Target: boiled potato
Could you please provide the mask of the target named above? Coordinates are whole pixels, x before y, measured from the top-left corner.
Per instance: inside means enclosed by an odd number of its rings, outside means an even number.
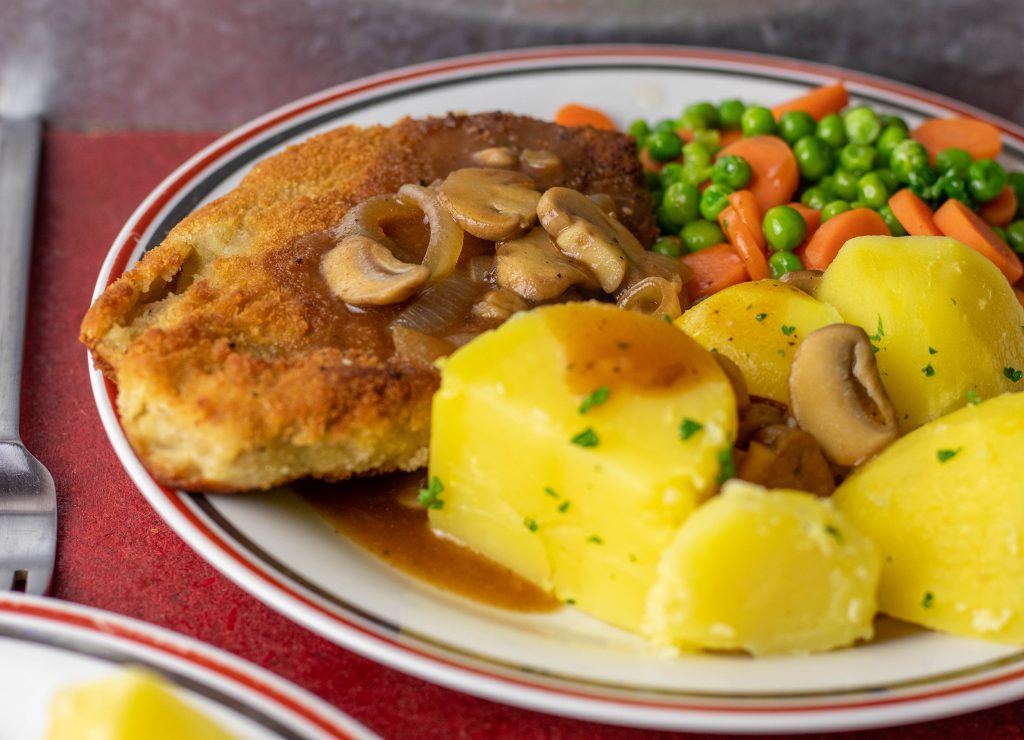
[[[85,738],[101,738],[108,740],[229,740],[235,737],[177,697],[168,683],[155,674],[133,669],[104,679],[64,688],[57,695],[52,708],[48,740],[81,740]]]
[[[429,471],[438,502],[429,510],[431,524],[581,609],[621,627],[638,631],[657,562],[681,522],[715,489],[724,456],[729,454],[737,425],[733,389],[711,354],[666,322],[601,304],[573,303],[518,314],[496,330],[474,339],[442,363],[442,382],[433,404]]]
[[[964,405],[968,393],[984,398],[1024,389],[1024,384],[1014,371],[1024,368],[1024,311],[1004,277],[988,259],[953,239],[941,237],[870,237],[850,239],[827,270],[815,296],[836,307],[845,321],[865,328],[877,349],[876,359],[884,384],[896,408],[903,432]]]
[[[684,523],[662,559],[648,605],[647,633],[657,642],[690,647],[748,651],[754,655],[815,652],[844,646],[872,636],[880,562],[877,546],[832,506],[831,502],[806,493],[787,490],[769,490],[737,480],[725,484],[722,494],[706,502]]]
[[[724,289],[689,309],[676,321],[676,325],[706,348],[727,356],[743,371],[750,393],[784,403],[789,404],[788,376],[793,355],[804,337],[820,327],[843,321],[836,310],[796,288],[774,280],[743,283]]]
[[[962,409],[925,425],[899,440],[847,479],[835,492],[836,505],[854,525],[878,542],[884,556],[878,608],[887,614],[937,630],[1024,645],[1024,489],[1019,461],[1024,444],[1024,394],[1008,394]]]

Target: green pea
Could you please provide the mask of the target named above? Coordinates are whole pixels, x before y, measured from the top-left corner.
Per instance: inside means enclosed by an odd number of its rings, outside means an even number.
[[[792,145],[804,137],[816,134],[816,122],[810,114],[804,111],[788,111],[783,113],[778,122],[778,129],[783,139]]]
[[[694,252],[726,241],[724,234],[718,224],[712,221],[700,219],[686,224],[681,231],[681,238],[683,244],[689,252]]]
[[[943,197],[957,200],[970,207],[972,206],[968,185],[966,180],[958,175],[954,172],[948,171],[937,178],[932,190],[937,200]]]
[[[720,140],[720,131],[717,129],[707,129],[693,132],[693,141],[703,145],[713,154],[721,149]]]
[[[803,177],[808,180],[818,180],[831,172],[834,166],[835,160],[833,150],[825,141],[814,135],[807,135],[800,139],[793,147],[793,152]]]
[[[750,166],[745,159],[739,156],[732,155],[723,157],[717,160],[712,170],[711,177],[713,183],[728,187],[734,190],[743,188],[750,182],[752,171]]]
[[[894,125],[888,125],[882,132],[875,143],[878,155],[882,162],[888,162],[895,147],[901,142],[909,138],[909,135],[905,129]]]
[[[912,139],[906,139],[895,146],[890,157],[889,167],[900,182],[909,183],[910,172],[916,170],[929,169],[929,156],[927,150],[918,142]]]
[[[880,175],[874,171],[861,177],[858,182],[858,199],[862,201],[869,207],[877,209],[887,204],[889,193],[884,181]]]
[[[667,132],[675,132],[678,128],[678,122],[676,119],[668,118],[666,119],[661,119],[655,124],[654,131]]]
[[[874,171],[882,180],[890,194],[893,194],[900,189],[900,184],[891,170],[885,168],[881,168]]]
[[[701,195],[696,186],[682,182],[677,182],[668,186],[665,190],[662,202],[657,213],[659,223],[663,224],[663,231],[677,231],[688,222],[695,220],[699,217],[699,204]]]
[[[936,156],[934,169],[940,173],[952,172],[962,178],[966,177],[970,166],[973,160],[971,156],[967,151],[955,147],[951,147],[943,150]]]
[[[816,130],[816,135],[835,149],[838,149],[847,143],[845,131],[842,119],[838,114],[833,113],[824,117],[818,122]]]
[[[711,164],[711,153],[707,146],[702,143],[696,141],[692,141],[683,146],[682,150],[683,158],[685,163],[697,166],[706,166]]]
[[[652,245],[651,250],[657,253],[672,257],[680,257],[682,253],[682,246],[680,238],[673,236],[662,236]]]
[[[737,129],[741,127],[741,118],[745,108],[744,104],[740,100],[734,99],[722,101],[718,108],[718,116],[720,124],[723,128]]]
[[[1018,205],[1017,215],[1024,215],[1024,173],[1016,172],[1007,174],[1007,179],[1008,183],[1015,193],[1017,199]]]
[[[874,166],[877,153],[876,149],[870,146],[855,144],[848,144],[839,151],[839,162],[842,168],[853,174],[860,175],[864,174],[870,171]]]
[[[861,106],[853,108],[846,113],[843,120],[847,140],[853,144],[868,145],[877,140],[882,130],[882,124],[875,112],[869,108]]]
[[[780,279],[787,273],[800,271],[804,269],[804,265],[798,256],[789,251],[776,251],[768,258],[768,264],[773,278]]]
[[[909,128],[905,120],[899,116],[887,114],[882,114],[879,119],[884,131],[885,128],[894,127],[898,128],[905,132],[909,133]]]
[[[684,168],[682,163],[676,162],[669,162],[663,166],[661,170],[658,174],[659,181],[659,185],[663,190],[673,183],[681,180]]]
[[[823,189],[819,187],[810,187],[805,191],[801,197],[802,204],[820,211],[827,203],[834,199]]]
[[[695,186],[699,186],[711,177],[712,169],[711,165],[695,165],[684,162],[681,181]]]
[[[731,188],[716,184],[712,184],[705,189],[701,196],[699,207],[700,213],[703,218],[712,221],[716,221],[720,213],[729,205],[728,200],[728,196],[733,192]]]
[[[806,235],[807,225],[802,215],[793,208],[783,205],[771,208],[764,214],[762,226],[766,240],[773,250],[792,250],[801,243]]]
[[[642,149],[645,141],[650,132],[648,124],[644,119],[635,119],[630,125],[628,131],[636,140],[638,149]]]
[[[1024,254],[1024,218],[1010,223],[1006,228],[1006,236],[1005,240],[1014,251],[1020,254]]]
[[[677,159],[682,152],[683,145],[679,136],[673,131],[661,131],[657,130],[648,137],[646,143],[648,152],[652,160],[663,162]]]
[[[937,201],[941,194],[941,184],[937,183],[937,178],[933,170],[926,167],[919,167],[908,171],[906,181],[910,189],[921,198],[927,201]]]
[[[971,163],[968,169],[966,181],[969,194],[979,202],[983,203],[994,199],[1007,183],[1007,175],[1005,169],[992,159],[980,159]]]
[[[857,197],[857,186],[858,176],[844,169],[840,168],[834,172],[831,183],[834,192],[839,198],[847,201],[851,201]]]
[[[684,110],[681,119],[691,125],[683,127],[692,130],[700,130],[717,127],[718,123],[718,112],[716,106],[708,102],[700,102],[687,106]]]
[[[868,207],[863,201],[855,200],[850,202],[850,209],[853,210],[864,208]]]
[[[821,209],[821,223],[824,223],[831,218],[850,209],[849,203],[843,200],[834,200],[825,205],[825,207]]]
[[[741,117],[741,126],[744,137],[747,137],[764,134],[774,134],[776,130],[776,126],[774,117],[771,111],[767,108],[760,106],[747,107]]]
[[[880,215],[887,226],[892,236],[906,236],[907,232],[895,216],[890,206],[886,205],[878,209]]]

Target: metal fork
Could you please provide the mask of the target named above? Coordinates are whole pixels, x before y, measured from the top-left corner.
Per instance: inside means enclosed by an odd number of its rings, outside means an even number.
[[[56,500],[55,487],[50,473],[25,447],[21,440],[19,426],[21,373],[27,303],[29,263],[41,126],[38,117],[12,120],[0,120],[0,590],[18,590],[41,595],[48,589],[53,572],[56,546]]]

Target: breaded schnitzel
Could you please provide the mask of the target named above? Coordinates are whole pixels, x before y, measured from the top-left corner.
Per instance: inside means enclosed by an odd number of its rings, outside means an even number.
[[[331,292],[321,270],[321,259],[336,243],[335,228],[351,208],[373,196],[395,192],[406,183],[430,185],[458,168],[477,165],[482,151],[535,152],[542,187],[558,185],[610,197],[620,220],[645,245],[657,233],[632,138],[587,128],[568,128],[508,114],[486,114],[402,121],[392,127],[342,128],[313,138],[256,165],[233,192],[191,214],[133,268],[108,287],[84,317],[81,336],[99,368],[118,385],[117,407],[127,437],[148,469],[163,483],[191,490],[227,492],[266,488],[306,475],[335,480],[366,473],[416,469],[426,464],[430,400],[440,377],[431,362],[396,350],[390,326],[410,301],[377,307],[353,307]],[[468,275],[487,251],[480,239],[467,235],[457,270]],[[496,325],[494,317],[480,311],[463,334]],[[422,220],[394,228],[422,229]],[[451,336],[452,347],[465,339]]]

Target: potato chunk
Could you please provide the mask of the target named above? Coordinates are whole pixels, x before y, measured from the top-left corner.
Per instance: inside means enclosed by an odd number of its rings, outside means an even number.
[[[102,738],[112,740],[231,740],[235,737],[173,694],[169,684],[158,676],[141,670],[131,669],[107,678],[64,688],[58,693],[53,705],[48,740],[80,740],[84,738]]]
[[[1024,389],[1024,382],[1006,376],[1024,367],[1024,311],[1003,275],[988,259],[957,241],[942,237],[861,237],[848,241],[824,274],[816,297],[835,306],[845,321],[863,327],[878,349],[876,358],[881,377],[896,410],[904,433],[963,405],[969,391],[983,398]]]
[[[731,385],[709,352],[665,321],[599,304],[576,303],[547,307],[516,315],[499,328],[470,342],[442,364],[442,385],[433,401],[430,474],[440,492],[430,514],[431,524],[594,616],[637,632],[658,560],[681,522],[715,489],[723,456],[730,454],[736,426],[736,406]]]
[[[647,631],[656,642],[691,647],[747,651],[755,655],[815,652],[844,646],[872,637],[880,559],[875,543],[855,529],[829,501],[806,493],[782,489],[771,490],[736,480],[726,483],[721,494],[705,503],[685,522],[659,565],[657,581],[650,594]]]
[[[835,492],[835,503],[850,521],[877,542],[885,556],[878,602],[881,612],[940,631],[1024,645],[1024,498],[1020,462],[1024,441],[1024,394],[1007,394],[967,407],[925,425],[896,442],[846,480]]]
[[[676,325],[706,348],[719,352],[731,359],[742,370],[750,393],[784,403],[789,404],[788,375],[794,353],[804,337],[822,326],[843,321],[836,310],[796,288],[774,280],[764,280],[739,284],[720,291],[689,309],[676,321]]]

